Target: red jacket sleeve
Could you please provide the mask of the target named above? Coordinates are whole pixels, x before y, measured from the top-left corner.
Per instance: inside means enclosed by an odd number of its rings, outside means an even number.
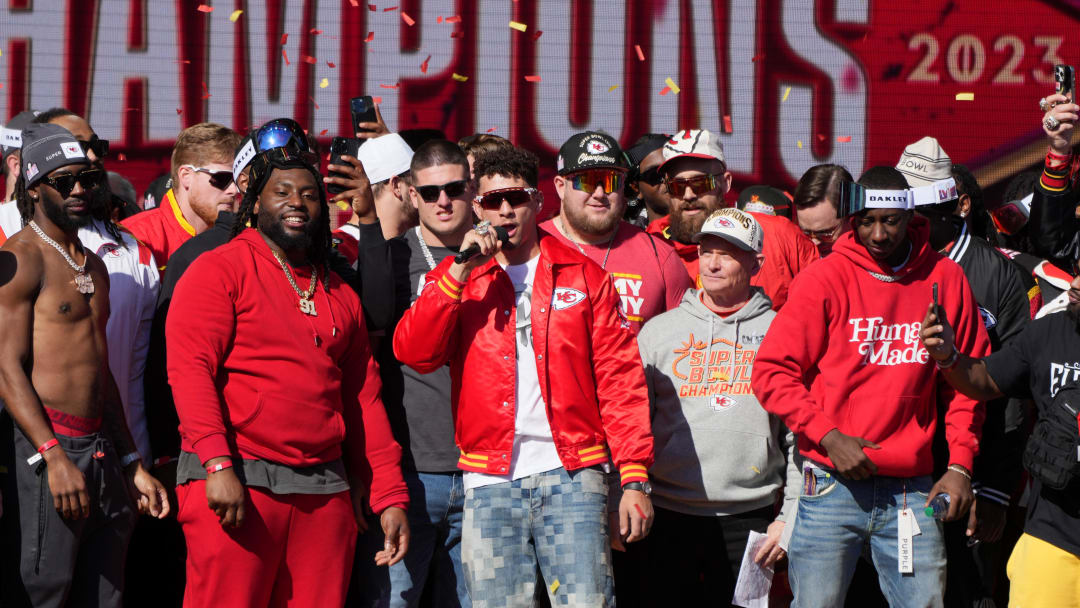
[[[184,442],[194,450],[202,463],[216,457],[230,455],[223,415],[224,408],[217,385],[217,374],[235,334],[235,310],[236,284],[228,270],[209,252],[195,261],[177,284],[166,320],[166,339],[167,369]]]
[[[591,297],[593,312],[592,336],[593,366],[596,383],[596,391],[605,435],[611,448],[613,460],[620,473],[622,484],[632,481],[648,481],[647,470],[653,461],[653,440],[651,429],[648,392],[638,346],[630,325],[619,310],[619,297],[610,279],[597,282],[601,285]]]
[[[971,471],[979,448],[982,425],[985,417],[985,404],[969,398],[949,386],[942,373],[937,373],[939,401],[947,407],[944,418],[946,439],[949,447],[949,464],[959,464]],[[962,273],[958,272],[960,284],[951,291],[962,295],[952,301],[942,298],[942,304],[954,328],[956,349],[971,357],[980,359],[989,355],[991,349],[990,342],[970,285]]]
[[[447,363],[452,353],[456,353],[456,337],[463,291],[466,284],[457,282],[447,272],[454,259],[448,257],[426,276],[427,282],[420,296],[405,313],[397,325],[393,338],[393,350],[397,359],[421,373],[431,373]]]
[[[819,445],[823,436],[838,426],[811,395],[804,381],[823,355],[827,345],[829,311],[825,295],[827,289],[817,281],[805,276],[794,281],[792,288],[793,299],[797,299],[798,306],[782,308],[774,319],[754,361],[751,384],[754,393],[766,411],[779,417],[790,430]]]
[[[379,514],[388,507],[407,509],[410,500],[400,467],[402,449],[394,439],[381,397],[381,382],[378,367],[371,350],[362,312],[358,306],[357,313],[359,327],[342,362],[342,399],[346,436],[343,449],[351,484],[358,478],[369,488],[369,500],[372,511]]]

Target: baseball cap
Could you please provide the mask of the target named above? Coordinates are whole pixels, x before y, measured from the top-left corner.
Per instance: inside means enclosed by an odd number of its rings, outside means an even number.
[[[736,208],[724,208],[716,211],[705,220],[700,231],[692,237],[693,242],[698,243],[704,236],[709,235],[720,237],[734,244],[743,250],[761,253],[763,248],[763,234],[760,225],[752,215]]]
[[[2,158],[6,158],[8,155],[21,148],[21,132],[40,112],[33,110],[27,110],[17,114],[8,121],[0,131],[0,149],[2,149]]]
[[[379,137],[370,139],[360,147],[357,155],[371,184],[380,183],[410,170],[410,165],[414,154],[413,150],[402,136],[394,132]]]
[[[669,138],[663,147],[664,162],[659,166],[661,171],[671,161],[677,158],[690,158],[713,159],[726,163],[722,144],[715,134],[707,130],[687,129],[676,133]]]
[[[896,167],[904,176],[909,186],[914,188],[929,185],[952,177],[952,165],[951,160],[935,138],[927,136],[905,148]]]
[[[590,131],[573,135],[561,146],[557,160],[557,170],[559,175],[564,175],[590,169],[604,169],[629,170],[630,166],[618,143],[614,138],[607,134],[599,132]]]
[[[670,136],[663,134],[646,134],[637,140],[631,147],[626,150],[626,154],[631,165],[636,168],[650,154],[656,150],[662,148]]]
[[[21,169],[27,188],[32,187],[53,171],[66,166],[78,164],[89,164],[89,160],[83,151],[79,141],[67,129],[55,124],[29,124],[22,132]]]
[[[171,185],[171,177],[167,174],[163,174],[154,179],[148,186],[143,195],[143,206],[144,210],[148,210],[157,207],[164,201],[166,193]]]
[[[785,191],[766,185],[754,185],[743,189],[740,193],[737,202],[738,208],[745,211],[790,217],[790,209],[792,202],[792,197]]]

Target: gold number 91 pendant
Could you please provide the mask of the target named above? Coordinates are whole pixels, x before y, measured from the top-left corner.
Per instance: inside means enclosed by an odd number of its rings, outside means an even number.
[[[302,299],[299,302],[299,308],[301,312],[307,315],[312,316],[317,316],[314,300]]]

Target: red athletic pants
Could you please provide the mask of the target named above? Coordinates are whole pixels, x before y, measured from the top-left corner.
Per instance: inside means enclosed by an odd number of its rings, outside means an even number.
[[[192,481],[177,487],[178,519],[183,529],[188,549],[184,608],[195,608],[228,606],[232,608],[297,607],[325,608],[344,604],[353,561],[357,530],[349,492],[326,495],[278,495],[257,487],[246,487],[245,518],[240,528],[223,528],[206,502],[205,481]]]

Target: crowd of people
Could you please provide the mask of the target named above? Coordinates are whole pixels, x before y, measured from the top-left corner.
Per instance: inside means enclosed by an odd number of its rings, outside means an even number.
[[[1040,100],[1049,149],[1041,172],[1017,176],[1001,201],[986,200],[976,179],[929,135],[897,152],[896,165],[870,167],[856,179],[842,165],[815,165],[790,193],[762,183],[735,192],[718,135],[698,128],[643,136],[625,150],[606,132],[575,133],[558,150],[553,202],[543,199],[538,156],[497,135],[475,134],[455,143],[432,131],[391,132],[383,120],[359,125],[360,150],[321,169],[319,145],[291,118],[274,119],[244,135],[212,122],[193,125],[177,135],[169,172],[139,200],[124,177],[107,171],[109,146],[85,119],[63,108],[19,113],[3,127],[5,194],[0,207],[0,476],[4,606],[615,606],[729,606],[742,570],[774,577],[771,605],[993,606],[1007,578],[1009,606],[1080,607],[1080,186],[1080,159],[1071,142],[1080,107],[1062,95]],[[352,209],[350,221],[331,231],[333,202]],[[1010,513],[1025,510],[1022,533],[1009,534]]]

